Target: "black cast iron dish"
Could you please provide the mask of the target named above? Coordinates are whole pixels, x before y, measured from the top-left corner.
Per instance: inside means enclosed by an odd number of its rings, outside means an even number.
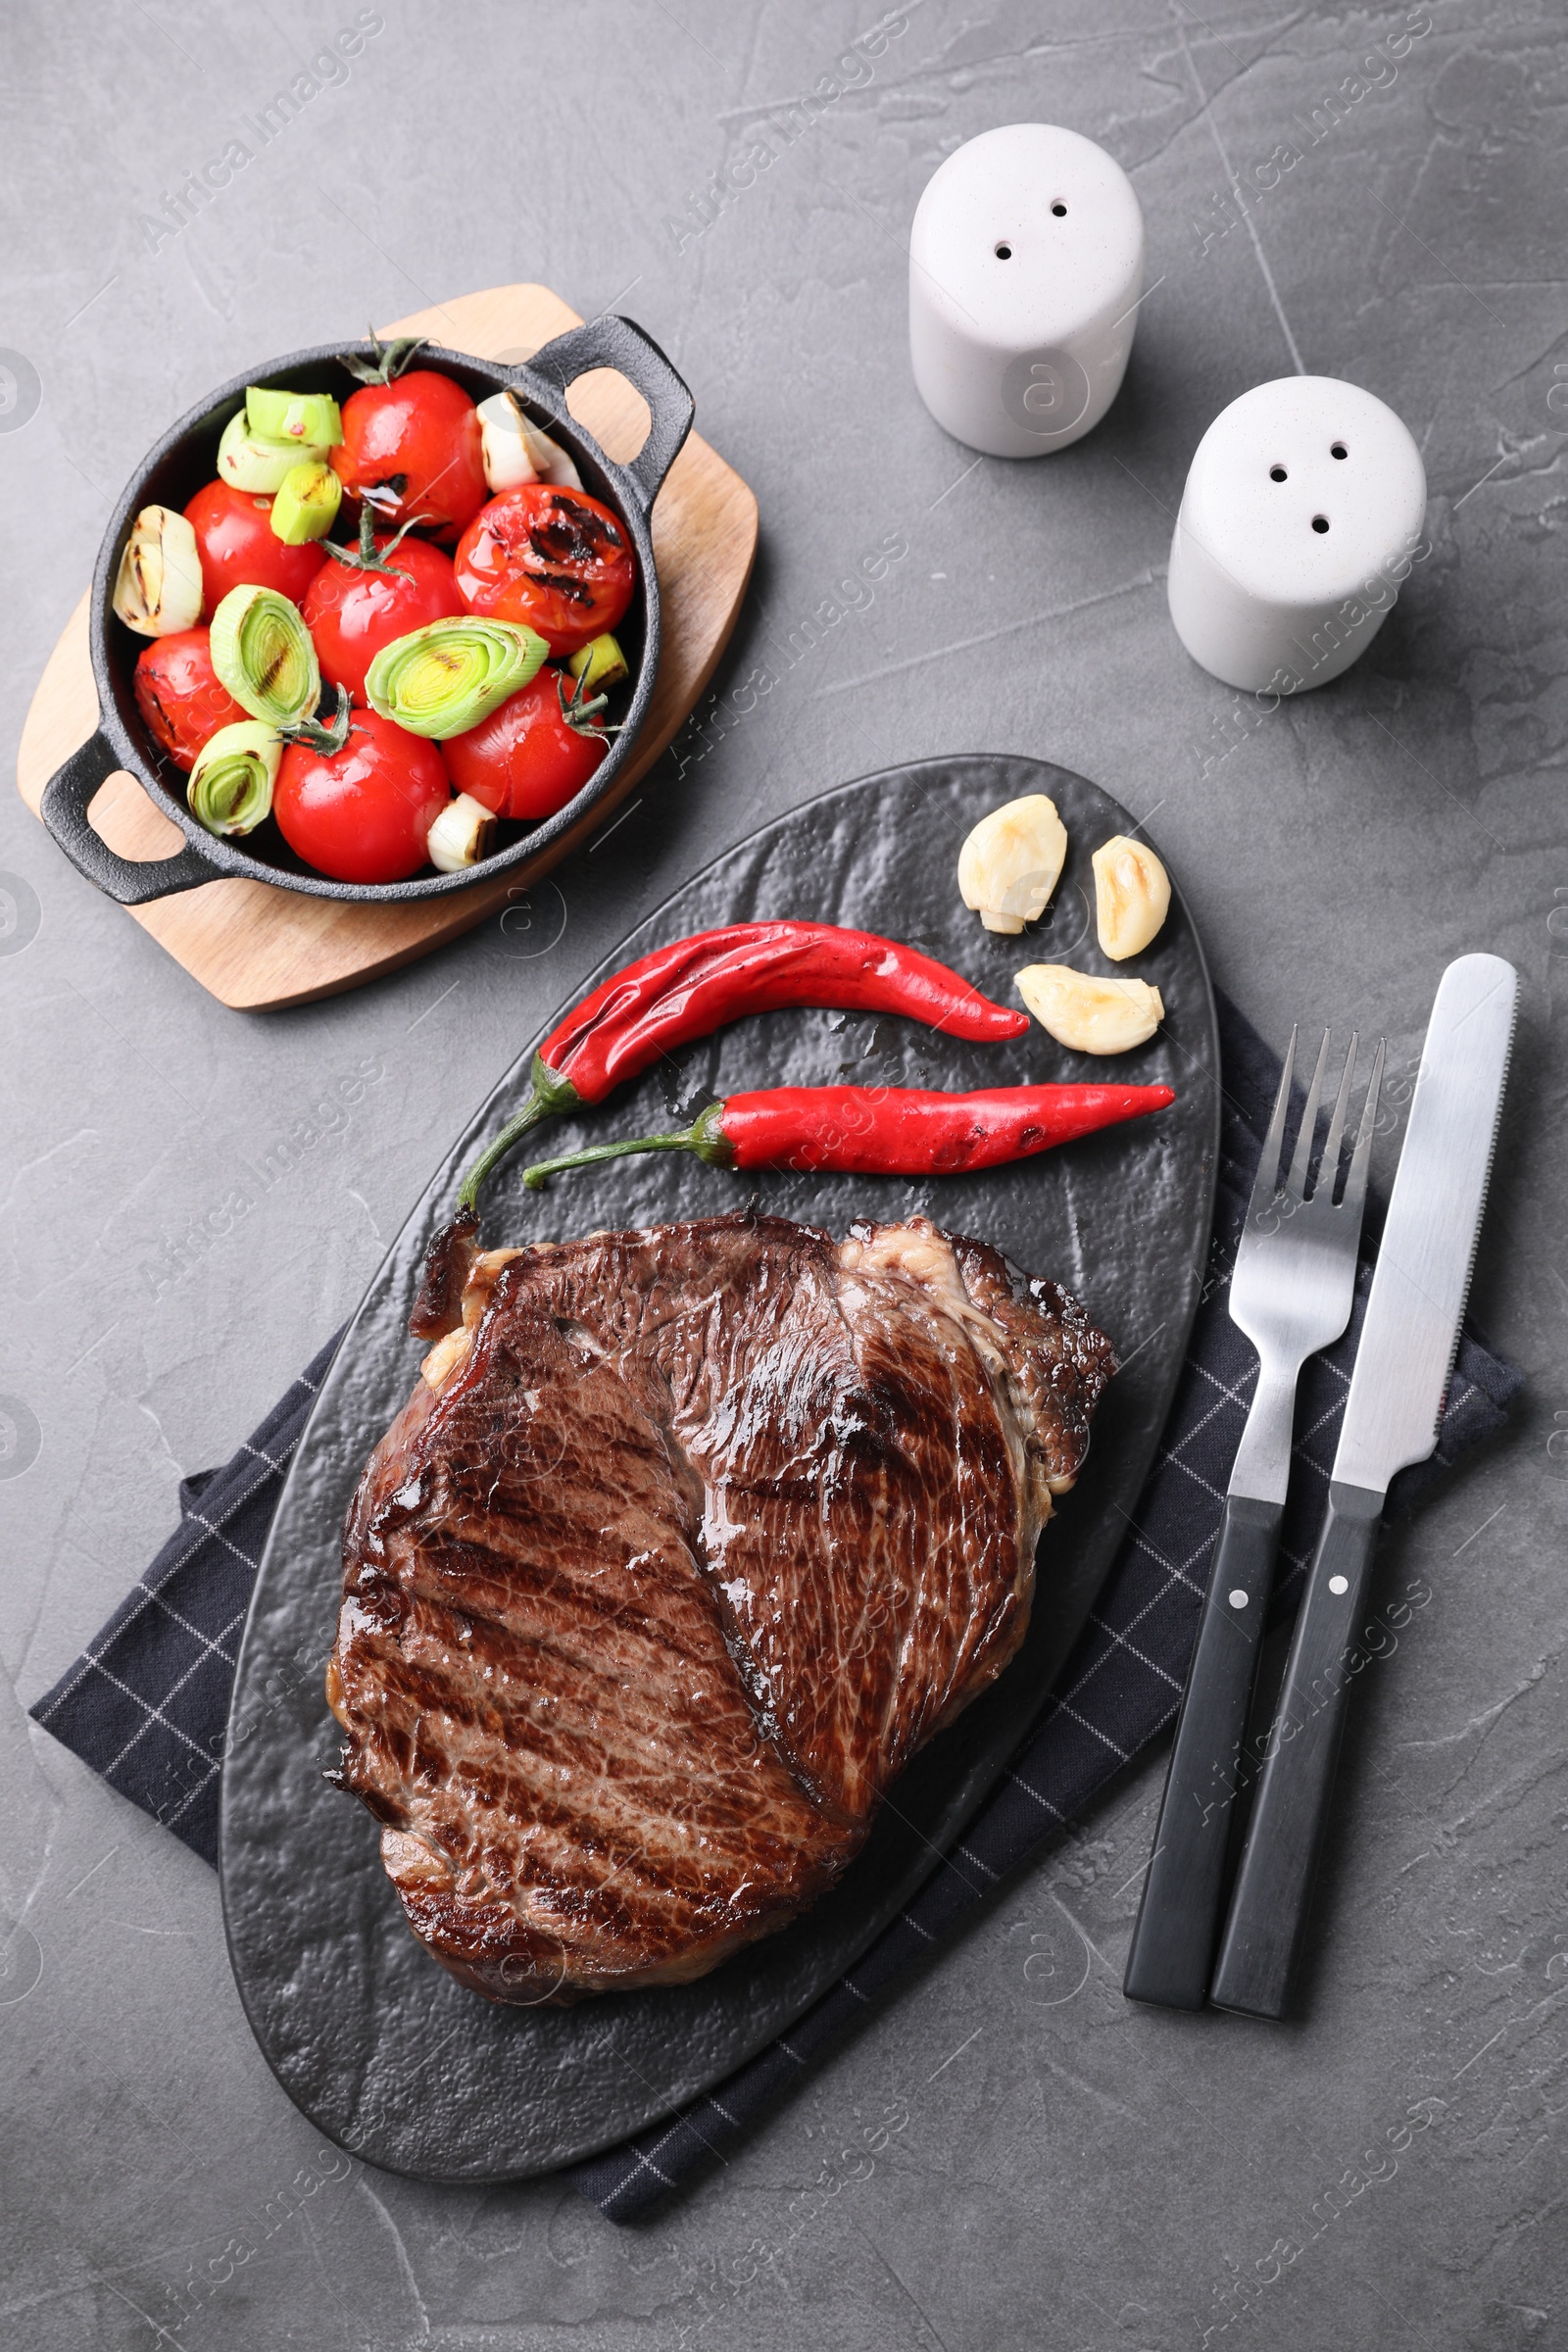
[[[893,1220],[919,1208],[1074,1290],[1115,1341],[1126,1367],[1106,1393],[1085,1472],[1045,1535],[1033,1620],[1023,1650],[995,1686],[914,1760],[841,1884],[798,1921],[689,1986],[599,1996],[567,2009],[501,2010],[458,1985],[416,1943],[379,1863],[375,1822],[319,1777],[341,1744],[321,1686],[340,1594],[342,1516],[365,1457],[413,1390],[422,1349],[405,1330],[423,1251],[473,1152],[521,1096],[533,1044],[460,1139],[374,1279],[317,1402],[276,1514],[240,1651],[221,1794],[220,1874],[230,1956],[247,2016],[278,2080],[318,2129],[358,2157],[413,2176],[476,2181],[538,2174],[612,2144],[720,2079],[781,2032],[862,1952],[953,1844],[1023,1738],[1095,1597],[1127,1525],[1163,1426],[1206,1263],[1218,1141],[1218,1050],[1205,961],[1179,895],[1161,936],[1131,968],[1161,988],[1169,1018],[1153,1042],[1092,1074],[1173,1085],[1178,1101],[1159,1115],[1004,1168],[932,1182],[789,1173],[730,1178],[681,1156],[621,1160],[524,1194],[526,1147],[487,1190],[483,1228],[491,1246],[737,1209],[755,1193],[765,1209],[843,1232],[856,1214]],[[802,913],[909,939],[1006,1002],[1014,969],[1040,959],[1103,971],[1090,916],[1091,851],[1133,820],[1083,777],[1025,759],[969,757],[908,765],[828,793],[719,858],[624,941],[595,979],[660,943],[720,923]],[[834,1082],[955,1087],[1083,1077],[1090,1066],[1040,1031],[999,1048],[946,1040],[901,1019],[794,1011],[741,1023],[614,1097],[593,1119],[556,1123],[541,1148],[652,1129],[740,1086]],[[1019,939],[993,939],[959,902],[954,871],[963,833],[989,808],[1037,790],[1052,795],[1070,833],[1070,858],[1047,920]]]
[[[135,660],[149,641],[127,630],[111,610],[114,580],[136,514],[148,504],[180,510],[215,471],[221,428],[243,404],[248,384],[330,393],[341,401],[357,387],[342,361],[374,356],[368,343],[338,344],[286,356],[222,386],[177,423],[154,448],[122,496],[101,546],[91,595],[89,651],[100,703],[99,728],[49,780],[40,803],[43,822],[78,870],[122,905],[136,906],[232,874],[321,897],[374,903],[429,898],[459,890],[535,856],[605,797],[631,749],[654,690],[661,641],[660,594],[649,523],[654,501],[690,429],[695,407],[688,388],[651,338],[629,318],[607,314],[553,340],[524,365],[507,366],[426,344],[413,363],[448,373],[477,402],[510,385],[521,396],[533,419],[571,454],[587,489],[611,507],[628,530],[638,560],[639,587],[618,633],[635,680],[621,730],[584,789],[555,816],[532,828],[506,825],[499,850],[471,868],[377,885],[340,882],[315,871],[294,855],[271,818],[242,841],[209,834],[186,806],[184,777],[154,741],[134,702]],[[131,772],[185,834],[188,846],[167,859],[136,863],[118,857],[91,827],[85,811],[103,782],[119,768]],[[600,366],[616,368],[642,393],[652,416],[644,448],[626,466],[612,462],[564,406],[567,386]]]

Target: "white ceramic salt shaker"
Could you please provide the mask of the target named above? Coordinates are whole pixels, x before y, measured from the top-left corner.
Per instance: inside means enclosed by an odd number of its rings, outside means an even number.
[[[1102,418],[1120,386],[1133,339],[1144,266],[1144,221],[1136,191],[1117,162],[1092,140],[1064,127],[1021,122],[994,129],[967,142],[941,165],[922,193],[913,223],[910,248],[910,347],[916,385],[935,418],[956,437],[985,454],[1013,458],[1047,454],[1078,440]]]
[[[1168,602],[1176,631],[1193,659],[1229,686],[1258,694],[1290,695],[1340,676],[1370,644],[1421,551],[1427,485],[1420,452],[1404,423],[1373,394],[1335,378],[1301,375],[1265,382],[1236,399],[1207,428],[1192,462],[1174,533],[1168,576]]]

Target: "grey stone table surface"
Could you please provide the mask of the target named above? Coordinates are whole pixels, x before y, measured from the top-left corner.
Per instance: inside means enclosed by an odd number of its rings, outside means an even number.
[[[4,13],[0,728],[9,764],[35,678],[86,577],[118,485],[172,416],[249,361],[517,277],[642,319],[693,383],[701,427],[758,490],[763,534],[754,588],[714,692],[616,827],[510,915],[387,980],[312,1008],[257,1017],[223,1010],[62,860],[15,796],[0,796],[0,999],[7,1073],[0,1168],[3,1904],[0,2340],[41,2352],[164,2343],[198,2348],[858,2347],[1545,2346],[1568,2344],[1563,1525],[1568,1479],[1563,1024],[1568,966],[1563,544],[1568,526],[1564,17],[1544,0],[1318,10],[1232,0],[1206,21],[1183,0],[927,0],[878,19],[873,0],[467,6],[10,0]],[[1148,819],[1194,906],[1216,975],[1278,1045],[1294,1020],[1387,1032],[1404,1100],[1434,982],[1453,954],[1494,949],[1522,970],[1523,1021],[1474,1303],[1529,1383],[1509,1435],[1384,1551],[1382,1594],[1417,1596],[1396,1645],[1359,1690],[1305,2018],[1280,2031],[1129,2010],[1118,1985],[1161,1769],[1141,1766],[702,2184],[636,2230],[613,2229],[559,2180],[480,2194],[416,2186],[334,2157],[271,2082],[230,1986],[214,1874],[26,1723],[24,1708],[70,1661],[170,1529],[179,1475],[223,1457],[354,1301],[458,1121],[601,954],[700,862],[829,783],[912,757],[964,749],[1037,752],[1093,776]],[[1132,174],[1149,222],[1148,291],[1128,381],[1104,424],[1069,453],[1030,466],[976,459],[934,425],[913,394],[905,346],[907,225],[925,178],[963,138],[1016,119],[1066,122],[1104,143]],[[1336,684],[1266,712],[1193,667],[1170,630],[1163,585],[1174,507],[1200,430],[1247,386],[1299,368],[1366,385],[1409,421],[1429,469],[1431,548],[1368,658]],[[321,52],[361,28],[351,65]]]

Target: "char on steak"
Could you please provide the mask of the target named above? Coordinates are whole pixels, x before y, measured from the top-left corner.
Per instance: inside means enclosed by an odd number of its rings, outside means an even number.
[[[369,1458],[346,1520],[343,1603],[327,1687],[346,1739],[340,1780],[382,1823],[381,1854],[415,1933],[456,1977],[494,2000],[525,2004],[692,1979],[798,1914],[840,1875],[865,1838],[882,1794],[911,1755],[997,1677],[1020,1645],[1030,1617],[1037,1535],[1085,1457],[1091,1417],[1115,1359],[1080,1305],[1048,1281],[1016,1281],[995,1250],[916,1219],[830,1236],[780,1219],[738,1215],[480,1254],[463,1234],[434,1267],[416,1325],[437,1340],[413,1397]]]

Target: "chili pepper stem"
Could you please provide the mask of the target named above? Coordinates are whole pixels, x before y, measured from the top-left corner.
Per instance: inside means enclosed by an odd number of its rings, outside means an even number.
[[[688,1129],[596,1146],[529,1165],[522,1182],[528,1190],[543,1190],[548,1177],[569,1169],[625,1156],[660,1152],[689,1152],[712,1165],[733,1166],[733,1151],[718,1126],[724,1105],[717,1102],[705,1107]]]
[[[524,1105],[492,1140],[466,1173],[459,1193],[459,1204],[465,1208],[475,1208],[479,1191],[488,1176],[522,1136],[544,1121],[552,1113],[536,1095],[532,1095]]]
[[[526,1189],[542,1191],[548,1178],[563,1171],[623,1156],[664,1151],[693,1151],[696,1147],[690,1130],[662,1136],[628,1140],[590,1148],[577,1152],[531,1164],[525,1171],[523,1181]]]
[[[520,1138],[547,1119],[581,1105],[583,1100],[575,1086],[535,1053],[529,1094],[521,1107],[485,1148],[465,1176],[458,1196],[461,1208],[475,1209],[480,1187]]]

